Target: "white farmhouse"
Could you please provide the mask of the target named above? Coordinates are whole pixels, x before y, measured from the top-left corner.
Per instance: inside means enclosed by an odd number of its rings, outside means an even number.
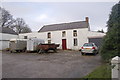
[[[89,20],[87,16],[85,21],[72,22],[68,23],[54,24],[50,25],[46,25],[44,26],[37,32],[39,33],[31,33],[21,34],[19,35],[21,39],[22,38],[26,37],[29,38],[34,37],[42,39],[46,40],[45,41],[45,43],[53,43],[60,44],[59,49],[63,49],[64,50],[68,49],[79,50],[84,43],[90,42],[94,42],[99,45],[100,45],[100,42],[102,41],[100,41],[105,34],[103,33],[90,31],[89,22]]]
[[[3,50],[9,48],[9,40],[13,38],[17,38],[18,36],[16,32],[9,28],[4,27],[0,27],[0,50]]]

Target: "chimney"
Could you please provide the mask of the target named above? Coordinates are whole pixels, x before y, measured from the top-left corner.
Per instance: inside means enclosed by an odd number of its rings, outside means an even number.
[[[89,17],[85,17],[86,20],[85,20],[88,24],[88,31],[90,31],[89,21]]]
[[[89,23],[89,18],[87,17],[85,18],[87,23]]]

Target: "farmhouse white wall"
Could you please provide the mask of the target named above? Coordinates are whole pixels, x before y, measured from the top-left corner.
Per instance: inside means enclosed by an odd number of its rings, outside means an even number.
[[[79,50],[82,45],[87,42],[88,42],[88,37],[100,36],[104,36],[105,34],[104,33],[100,33],[96,32],[88,31],[88,28],[82,28],[78,29],[74,29],[64,30],[55,31],[41,32],[37,33],[36,31],[36,33],[32,33],[20,34],[19,36],[20,38],[24,38],[24,36],[28,36],[28,38],[35,37],[45,40],[45,43],[48,43],[48,40],[51,40],[52,43],[60,44],[59,49],[62,49],[62,39],[66,39],[67,43],[67,49],[70,49]],[[76,38],[78,39],[78,46],[74,46],[73,43],[73,39]],[[77,30],[77,37],[73,37],[73,30]],[[48,39],[47,37],[47,33],[50,32],[51,32],[51,39]],[[66,31],[66,37],[62,37],[62,31]]]
[[[8,34],[4,33],[0,33],[0,37],[1,35],[0,39],[0,43],[1,47],[0,45],[0,50],[2,50],[8,48],[9,48],[9,40],[13,38],[18,38],[18,35]]]

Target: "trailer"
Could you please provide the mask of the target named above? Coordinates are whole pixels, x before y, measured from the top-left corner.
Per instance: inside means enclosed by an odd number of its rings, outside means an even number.
[[[44,44],[45,43],[44,40],[36,38],[29,38],[27,41],[27,52],[36,51],[37,51],[37,46],[40,44]]]
[[[10,41],[9,46],[11,54],[13,52],[24,52],[26,49],[27,43],[27,39],[10,39]]]
[[[59,48],[59,44],[53,44],[55,43],[51,44],[39,44],[37,47],[38,53],[45,53],[49,51],[49,50],[53,50],[55,53],[58,46]]]

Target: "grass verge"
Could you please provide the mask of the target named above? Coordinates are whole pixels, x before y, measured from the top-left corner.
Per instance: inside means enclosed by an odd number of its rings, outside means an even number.
[[[107,63],[105,64],[104,64],[98,67],[92,72],[83,78],[85,79],[83,80],[93,80],[97,79],[101,80],[99,79],[106,80],[111,80],[111,65]]]

